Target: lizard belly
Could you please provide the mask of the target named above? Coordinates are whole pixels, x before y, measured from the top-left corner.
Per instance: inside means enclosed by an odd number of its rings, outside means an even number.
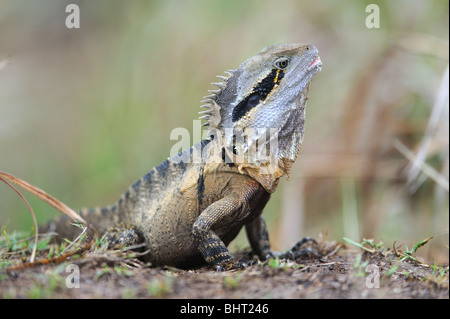
[[[188,266],[204,262],[192,235],[192,229],[195,222],[200,215],[208,206],[233,192],[242,188],[251,178],[233,171],[209,172],[205,172],[200,168],[191,169],[192,174],[187,173],[175,183],[166,187],[160,194],[157,199],[148,200],[149,194],[136,203],[139,209],[135,207],[133,216],[132,224],[136,226],[143,235],[149,253],[145,258],[153,264],[158,265]],[[242,207],[242,210],[248,210],[248,214],[235,213],[239,218],[230,215],[230,222],[226,227],[212,228],[227,246],[235,238],[244,224],[253,218],[248,207]]]

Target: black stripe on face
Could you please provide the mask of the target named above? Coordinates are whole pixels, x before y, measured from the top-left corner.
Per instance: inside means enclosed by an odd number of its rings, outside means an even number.
[[[274,68],[264,79],[255,86],[252,92],[233,109],[232,116],[232,122],[236,122],[246,114],[253,108],[261,102],[265,100],[275,87],[278,86],[284,76],[284,70]]]

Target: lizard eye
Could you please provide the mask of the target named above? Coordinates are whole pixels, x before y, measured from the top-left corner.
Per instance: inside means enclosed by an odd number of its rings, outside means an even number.
[[[279,69],[283,70],[286,69],[289,64],[289,59],[285,57],[283,57],[278,59],[274,62],[274,66]]]

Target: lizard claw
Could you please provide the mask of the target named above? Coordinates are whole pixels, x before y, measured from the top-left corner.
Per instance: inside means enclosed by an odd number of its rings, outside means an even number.
[[[315,245],[317,248],[317,241],[314,239],[310,237],[305,237],[299,241],[289,250],[285,253],[283,254],[287,257],[284,258],[292,259],[294,260],[299,257],[303,257],[307,256],[309,259],[318,257],[318,255],[317,251],[311,248],[306,248],[300,249],[301,247],[307,243],[312,243],[314,247]]]
[[[283,256],[284,258],[294,260],[300,257],[307,257],[310,259],[319,257],[319,255],[313,249],[309,248],[304,248],[306,249],[303,249],[295,251],[288,251],[283,254]]]
[[[243,262],[233,260],[226,263],[220,264],[213,266],[217,272],[221,272],[231,270],[241,270],[247,268],[247,264]]]

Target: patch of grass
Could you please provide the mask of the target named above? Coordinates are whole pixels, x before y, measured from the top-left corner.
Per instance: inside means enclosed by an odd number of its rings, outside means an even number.
[[[411,271],[403,269],[402,262],[411,262],[432,269],[432,274],[421,278],[420,281],[427,281],[436,284],[441,287],[448,287],[449,283],[449,271],[448,266],[440,266],[435,263],[432,265],[425,264],[416,257],[417,250],[427,244],[433,237],[429,237],[413,245],[410,249],[407,245],[403,251],[394,245],[392,249],[386,249],[381,241],[377,245],[371,240],[364,239],[362,243],[358,243],[348,238],[344,238],[345,241],[362,249],[372,254],[377,253],[382,253],[385,257],[390,255],[395,257],[389,260],[393,263],[392,267],[386,271],[385,276],[387,278],[393,278],[395,273],[403,275],[407,280],[411,275]],[[353,270],[356,276],[364,277],[366,274],[365,270],[370,261],[361,262],[362,255],[358,255],[353,266]]]
[[[224,289],[233,290],[233,289],[237,289],[239,286],[240,281],[242,277],[241,274],[239,274],[235,276],[228,276],[224,278],[223,285]]]
[[[0,236],[0,252],[17,252],[25,250],[29,247],[29,241],[31,238],[30,234],[26,232],[19,232],[15,231],[9,234],[8,234],[4,228],[2,230],[2,236]]]
[[[382,252],[386,249],[383,246],[383,242],[381,241],[377,244],[375,244],[373,239],[367,239],[363,238],[363,240],[360,244],[348,238],[344,237],[342,238],[347,242],[360,248],[370,253],[381,252]],[[365,247],[368,246],[370,247]]]
[[[172,291],[173,282],[174,280],[173,276],[170,272],[168,275],[161,279],[162,278],[156,278],[150,281],[147,285],[147,292],[152,296],[156,298],[161,298],[165,296]]]
[[[419,248],[427,244],[433,237],[430,237],[417,243],[413,245],[411,249],[408,248],[408,246],[405,246],[405,250],[399,250],[398,247],[395,247],[395,241],[394,244],[393,251],[396,256],[400,258],[398,261],[414,261],[423,264],[420,260],[418,260],[415,254]],[[376,245],[373,239],[365,239],[360,243],[356,242],[349,238],[343,237],[344,240],[349,243],[362,249],[367,252],[372,253],[370,254],[377,253],[381,253],[386,254],[390,249],[385,248],[383,242],[381,241]]]
[[[95,282],[96,281],[101,277],[108,274],[111,275],[115,275],[128,277],[132,275],[133,272],[129,269],[123,266],[115,265],[111,267],[107,265],[97,271],[93,278]]]
[[[34,238],[33,232],[21,232],[15,231],[8,234],[3,226],[1,231],[0,240],[0,270],[11,266],[19,260],[22,261],[26,261],[30,256],[32,252],[34,244],[33,240]],[[39,255],[46,255],[52,245],[50,244],[51,236],[45,236],[38,241],[36,247],[36,253]]]
[[[442,266],[438,266],[435,262],[432,268],[432,275],[426,278],[430,281],[436,283],[440,285],[446,284],[448,288],[449,282],[449,270],[448,266],[446,267]]]
[[[52,243],[53,238],[52,234],[40,234],[38,242],[34,242],[34,229],[30,232],[19,232],[15,231],[11,233],[6,232],[4,226],[0,233],[0,269],[4,269],[8,268],[16,270],[49,263],[60,263],[69,258],[72,260],[79,258],[80,254],[84,253],[90,248],[96,248],[93,241],[86,245],[86,228],[79,223],[78,224],[82,229],[80,235],[73,241],[66,240],[59,244]],[[31,260],[33,255],[37,257],[34,261]],[[102,243],[98,241],[96,243]]]
[[[352,268],[353,272],[354,275],[358,277],[365,277],[366,275],[366,268],[369,264],[369,261],[362,262],[362,256],[360,255],[359,254],[356,258]]]
[[[400,261],[413,261],[421,263],[423,263],[422,261],[418,260],[415,254],[418,249],[428,243],[433,237],[430,237],[414,245],[413,246],[411,250],[408,249],[408,246],[405,246],[405,250],[403,251],[398,251],[394,245],[394,250],[400,258],[399,262]]]
[[[124,289],[122,293],[121,294],[122,298],[125,299],[130,299],[135,298],[135,291],[133,289],[129,288],[130,289]]]
[[[272,258],[268,260],[268,266],[274,269],[279,269],[286,270],[290,268],[302,268],[303,266],[292,261],[286,260],[282,260],[277,256],[274,258]]]
[[[398,269],[400,267],[397,265],[395,265],[389,269],[386,273],[385,276],[388,277],[392,276]],[[409,273],[408,274],[409,276]]]
[[[112,271],[111,271],[110,267],[106,265],[106,266],[96,272],[93,278],[94,281],[98,281],[99,278],[107,274],[111,274]]]
[[[63,278],[60,274],[56,273],[53,273],[44,275],[39,275],[38,281],[34,282],[26,293],[26,296],[31,299],[53,298],[58,291],[65,288],[65,282]]]

